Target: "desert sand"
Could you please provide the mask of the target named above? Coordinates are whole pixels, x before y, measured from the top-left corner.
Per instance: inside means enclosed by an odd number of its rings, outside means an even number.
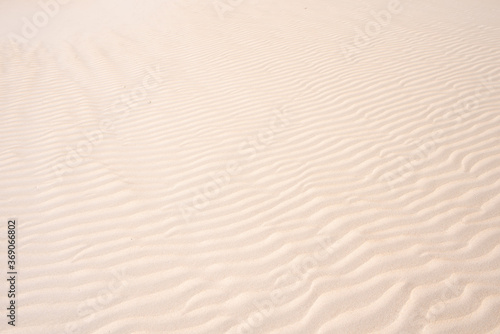
[[[227,334],[500,333],[500,5],[499,1],[321,0],[72,0],[4,1],[0,1],[0,305],[0,332],[22,334],[118,333]]]

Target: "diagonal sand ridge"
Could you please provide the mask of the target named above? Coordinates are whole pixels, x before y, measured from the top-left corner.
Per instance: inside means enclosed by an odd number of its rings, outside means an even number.
[[[179,0],[138,2],[129,0],[0,1],[0,131],[0,271],[7,276],[8,219],[17,218],[16,329],[7,324],[8,282],[0,283],[1,333],[142,333],[288,333],[500,333],[500,309],[500,5],[495,1],[436,1],[258,0]]]

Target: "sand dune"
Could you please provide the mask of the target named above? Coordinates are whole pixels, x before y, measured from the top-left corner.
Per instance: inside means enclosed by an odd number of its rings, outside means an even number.
[[[145,3],[130,0],[0,1],[0,218],[1,270],[7,277],[8,219],[16,219],[16,298],[8,298],[9,281],[1,282],[2,333],[135,333],[280,333],[293,334],[316,333],[500,333],[500,4],[496,1],[443,1],[253,0],[152,0]],[[16,303],[15,329],[8,322],[10,300]]]

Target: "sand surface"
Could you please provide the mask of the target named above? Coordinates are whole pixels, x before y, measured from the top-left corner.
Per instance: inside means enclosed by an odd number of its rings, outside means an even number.
[[[160,0],[1,1],[0,6],[0,274],[0,332],[21,334],[117,333],[229,334],[500,333],[500,1],[369,0]],[[8,219],[16,219],[16,328],[8,324],[7,225]]]

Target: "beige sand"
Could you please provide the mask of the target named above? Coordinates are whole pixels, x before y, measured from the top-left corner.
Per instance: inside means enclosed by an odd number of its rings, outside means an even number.
[[[107,333],[270,333],[300,334],[319,333],[500,333],[500,5],[499,1],[321,0],[150,0],[0,1],[0,277],[7,276],[7,219],[17,218],[16,329],[7,324],[8,281],[0,283],[0,332],[20,334]]]

